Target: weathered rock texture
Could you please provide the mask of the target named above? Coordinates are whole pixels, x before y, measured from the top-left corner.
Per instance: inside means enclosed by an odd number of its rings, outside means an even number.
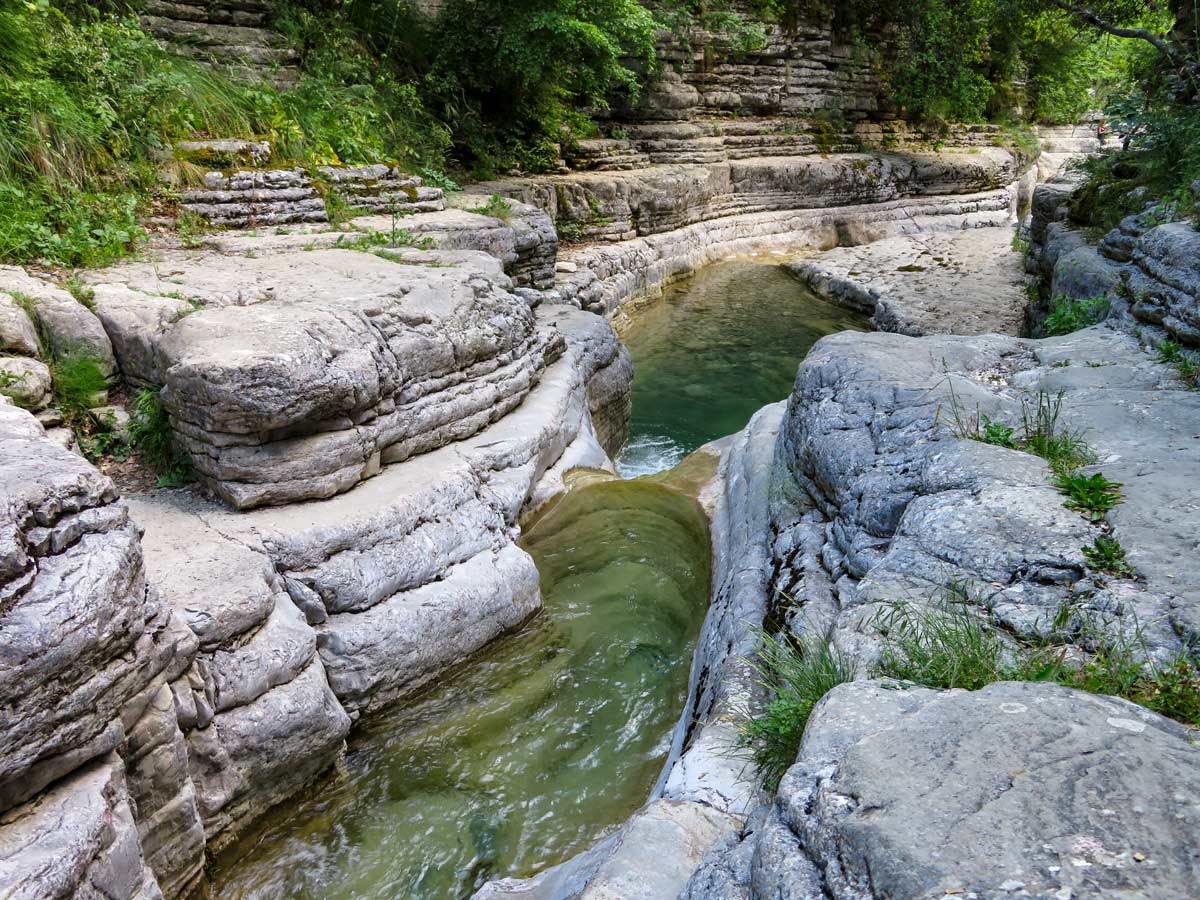
[[[1125,219],[1096,245],[1089,244],[1068,220],[1069,202],[1077,182],[1063,178],[1037,187],[1031,225],[1032,249],[1029,268],[1043,280],[1046,296],[1082,299],[1102,297],[1108,300],[1112,321],[1137,328],[1145,340],[1156,345],[1168,339],[1190,348],[1200,348],[1200,234],[1190,221],[1163,222],[1164,214],[1157,204],[1150,204],[1146,211]]]
[[[282,86],[293,84],[299,77],[299,55],[271,26],[275,5],[269,0],[146,0],[140,7],[142,26],[167,47],[182,55],[224,70],[233,75],[252,80],[266,80]]]
[[[159,264],[125,266],[97,275],[96,306],[117,338],[122,370],[133,381],[162,384],[173,424],[207,486],[238,508],[333,496],[376,474],[384,466],[470,436],[518,406],[549,364],[562,353],[562,337],[538,327],[528,304],[496,281],[468,268],[407,265],[371,254],[341,249],[262,257],[187,257],[172,261],[169,271]]]
[[[161,885],[175,892],[195,881],[204,857],[196,807],[167,686],[188,667],[197,642],[145,582],[139,533],[109,479],[49,439],[31,414],[0,404],[0,539],[3,549],[0,571],[0,858],[0,890],[7,896],[70,896],[157,897]]]
[[[742,839],[709,856],[683,896],[689,900],[744,900],[888,897],[906,900],[948,895],[1045,898],[1123,896],[1142,898],[1186,898],[1193,891],[1200,868],[1192,836],[1200,818],[1194,785],[1200,772],[1200,753],[1184,727],[1130,703],[1043,684],[999,683],[976,692],[937,692],[876,682],[859,682],[835,688],[812,714],[797,761],[784,778],[776,799]]]
[[[1023,329],[1028,298],[1025,290],[1026,280],[1020,256],[1012,250],[1013,228],[1001,227],[958,232],[912,235],[881,240],[863,246],[838,248],[786,265],[789,270],[811,290],[828,300],[869,313],[876,329],[916,336],[927,334],[1018,334]]]
[[[319,167],[311,173],[301,169],[240,169],[227,175],[217,170],[206,175],[204,189],[182,191],[181,198],[183,208],[214,226],[239,228],[300,223],[327,223],[330,219],[330,206],[336,204],[337,209],[387,213],[398,217],[420,212],[435,212],[445,208],[442,189],[422,186],[421,179],[385,165],[351,167]]]
[[[886,334],[832,336],[820,342],[801,366],[780,443],[788,473],[805,489],[806,499],[790,514],[777,517],[776,558],[782,561],[776,588],[798,600],[792,613],[797,628],[828,633],[869,660],[874,603],[893,600],[934,602],[939,584],[965,583],[972,598],[1015,635],[1045,639],[1061,606],[1078,606],[1131,627],[1140,622],[1150,651],[1165,656],[1196,642],[1200,581],[1178,561],[1190,554],[1198,499],[1192,487],[1200,452],[1191,436],[1200,426],[1200,403],[1127,334],[1096,328],[1041,342],[997,337],[916,339]],[[1098,528],[1064,506],[1043,461],[1031,454],[954,437],[954,417],[986,416],[1015,425],[1039,394],[1062,402],[1058,426],[1081,432],[1094,449],[1105,476],[1124,484],[1124,501],[1107,519],[1139,574],[1138,580],[1094,576],[1085,571],[1081,547],[1092,542]]]

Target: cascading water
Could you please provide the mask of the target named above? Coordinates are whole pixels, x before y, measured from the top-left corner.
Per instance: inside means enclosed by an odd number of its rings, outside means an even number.
[[[446,900],[465,898],[491,877],[529,875],[585,849],[642,805],[659,773],[686,696],[691,655],[709,599],[710,550],[706,519],[687,489],[711,477],[711,464],[697,456],[670,476],[624,481],[603,473],[571,473],[573,488],[526,528],[522,543],[540,571],[544,608],[532,621],[439,679],[437,686],[355,732],[340,770],[306,797],[281,808],[221,860],[208,891],[211,898],[324,898]],[[628,339],[635,362],[633,435],[620,463],[625,477],[668,470],[702,443],[740,429],[759,407],[787,396],[798,361],[822,334],[865,325],[864,319],[813,299],[779,267],[740,261],[717,266],[672,289],[665,300],[642,313]]]

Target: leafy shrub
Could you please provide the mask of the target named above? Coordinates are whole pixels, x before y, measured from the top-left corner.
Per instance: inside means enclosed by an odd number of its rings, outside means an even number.
[[[1049,311],[1043,323],[1043,330],[1047,336],[1059,336],[1068,334],[1096,324],[1104,319],[1109,310],[1109,300],[1103,295],[1081,300],[1060,294],[1053,298]]]

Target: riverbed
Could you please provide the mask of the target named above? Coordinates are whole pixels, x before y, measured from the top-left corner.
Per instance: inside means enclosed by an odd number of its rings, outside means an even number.
[[[659,774],[685,700],[691,655],[709,600],[710,551],[707,522],[696,500],[664,478],[624,480],[602,473],[577,473],[571,490],[525,528],[521,544],[539,567],[544,608],[523,627],[444,675],[434,687],[353,732],[339,770],[301,798],[284,806],[222,857],[212,875],[210,898],[398,898],[409,900],[460,900],[494,877],[529,875],[579,853],[641,806]],[[798,362],[819,337],[840,329],[865,327],[865,319],[824,303],[807,292],[780,267],[743,259],[713,267],[671,288],[663,300],[642,312],[627,338],[636,367],[632,437],[619,465],[626,478],[666,471],[708,440],[740,430],[760,406],[787,397]]]

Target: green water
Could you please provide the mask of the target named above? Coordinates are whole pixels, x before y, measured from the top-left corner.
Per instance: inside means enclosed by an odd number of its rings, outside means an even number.
[[[714,265],[671,287],[662,301],[638,312],[629,333],[623,336],[634,361],[633,409],[630,439],[618,462],[621,474],[631,477],[671,468],[688,453],[707,442],[741,430],[760,407],[788,397],[799,363],[818,338],[842,330],[867,330],[868,318],[817,299],[780,266],[747,260],[738,260]]]
[[[519,632],[497,641],[481,656],[450,672],[431,692],[354,734],[340,775],[306,799],[271,814],[271,826],[243,842],[218,868],[209,896],[221,898],[382,898],[389,900],[447,900],[467,897],[491,877],[531,874],[584,849],[643,804],[663,764],[673,727],[685,700],[690,659],[708,601],[710,554],[706,521],[696,502],[658,483],[593,480],[576,488],[528,530],[521,543],[539,565],[545,608]]]

